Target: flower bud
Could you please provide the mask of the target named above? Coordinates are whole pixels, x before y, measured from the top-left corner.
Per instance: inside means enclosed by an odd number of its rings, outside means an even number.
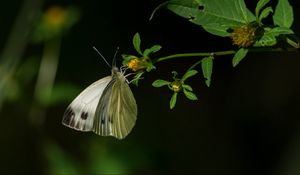
[[[254,22],[255,23],[251,23],[247,24],[235,29],[234,30],[231,35],[233,45],[236,45],[240,47],[248,47],[255,43],[261,36],[263,30],[259,25],[258,23]]]
[[[180,80],[176,80],[174,81],[170,84],[170,88],[176,93],[180,92],[182,89],[182,82]]]

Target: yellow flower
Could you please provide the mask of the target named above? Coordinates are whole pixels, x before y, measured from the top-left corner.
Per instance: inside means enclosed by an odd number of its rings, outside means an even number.
[[[128,67],[129,68],[133,71],[135,71],[139,70],[140,65],[141,61],[137,58],[134,58],[130,60],[127,65]]]
[[[53,6],[51,7],[45,12],[44,17],[45,21],[49,26],[54,27],[58,27],[62,26],[65,22],[66,18],[66,14],[65,9],[61,8],[63,7],[57,6]]]
[[[238,46],[241,47],[248,47],[255,43],[260,36],[261,34],[261,30],[260,26],[256,23],[252,23],[241,26],[233,31],[231,36],[233,44]]]

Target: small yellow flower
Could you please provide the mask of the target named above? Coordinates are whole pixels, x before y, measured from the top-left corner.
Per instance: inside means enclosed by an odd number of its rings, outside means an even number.
[[[140,62],[139,58],[136,57],[136,58],[131,59],[128,63],[127,65],[129,69],[130,68],[132,71],[136,71],[140,69],[140,65],[141,61]]]
[[[66,18],[66,14],[65,9],[61,8],[63,7],[57,6],[53,6],[51,7],[46,11],[44,15],[44,19],[47,24],[52,27],[58,27],[62,26],[65,22]]]
[[[182,82],[180,80],[176,80],[170,84],[170,88],[176,93],[180,92],[182,89]]]
[[[233,44],[238,46],[241,47],[248,47],[255,43],[260,36],[261,34],[261,30],[260,26],[256,23],[252,23],[241,26],[233,31],[231,36]]]

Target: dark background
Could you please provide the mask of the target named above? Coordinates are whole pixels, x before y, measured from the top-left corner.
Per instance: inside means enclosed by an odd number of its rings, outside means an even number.
[[[156,70],[147,74],[137,87],[130,85],[138,104],[138,120],[132,132],[123,140],[118,140],[111,137],[101,137],[91,133],[81,133],[63,126],[61,120],[65,109],[74,97],[89,84],[110,74],[110,70],[91,47],[95,45],[110,62],[118,46],[121,53],[135,54],[131,39],[136,32],[140,33],[142,41],[142,48],[156,44],[162,45],[162,50],[153,56],[157,57],[176,53],[218,51],[234,49],[229,38],[220,38],[205,32],[202,28],[191,23],[167,10],[161,10],[149,21],[150,14],[162,1],[143,1],[131,0],[101,1],[92,0],[88,1],[46,1],[43,6],[43,10],[52,5],[75,6],[81,11],[80,21],[63,37],[58,68],[55,83],[67,82],[78,89],[68,99],[46,107],[42,119],[29,117],[30,107],[34,102],[32,96],[35,78],[26,86],[21,87],[21,94],[17,101],[5,101],[0,112],[1,125],[0,134],[1,143],[0,150],[1,160],[0,165],[2,173],[85,174],[89,173],[105,174],[109,173],[128,174],[172,174],[176,173],[211,174],[300,174],[300,129],[300,105],[299,52],[251,53],[234,69],[231,65],[231,56],[217,57],[214,62],[214,68],[211,87],[207,89],[201,74],[188,81],[194,89],[199,101],[189,101],[180,93],[175,109],[169,110],[169,100],[172,94],[167,88],[152,88],[151,83],[157,79],[171,79],[171,71],[175,70],[182,75],[187,68],[197,60],[192,58],[182,58],[159,63]],[[0,20],[2,24],[0,38],[1,47],[4,48],[15,18],[21,8],[22,2],[15,0],[5,2],[0,12]],[[39,56],[42,52],[42,45],[29,43],[20,62],[24,61],[31,55]],[[300,27],[298,5],[296,1],[290,1],[295,10],[295,20],[292,29],[297,33]],[[250,9],[254,11],[256,2],[246,1]],[[196,68],[201,72],[200,67]]]

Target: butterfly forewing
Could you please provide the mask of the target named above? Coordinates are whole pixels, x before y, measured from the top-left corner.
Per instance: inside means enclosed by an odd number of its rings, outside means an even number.
[[[91,131],[93,128],[95,113],[97,106],[102,95],[104,90],[111,81],[112,77],[111,76],[107,76],[95,82],[89,86],[75,98],[72,102],[68,107],[64,114],[62,122],[65,125],[71,128],[82,131]]]
[[[108,84],[106,88],[104,89],[103,94],[100,99],[97,107],[96,108],[94,123],[93,127],[93,131],[97,134],[101,135],[102,136],[111,136],[112,134],[112,120],[111,116],[108,115],[110,96],[111,98],[112,87],[115,81],[115,78],[112,78],[112,79]]]
[[[104,91],[96,110],[94,126],[94,132],[100,135],[107,136],[109,135],[121,139],[127,136],[132,129],[135,124],[136,119],[137,115],[137,107],[136,102],[132,93],[126,81],[124,76],[119,72],[115,72],[110,83],[108,85]]]

